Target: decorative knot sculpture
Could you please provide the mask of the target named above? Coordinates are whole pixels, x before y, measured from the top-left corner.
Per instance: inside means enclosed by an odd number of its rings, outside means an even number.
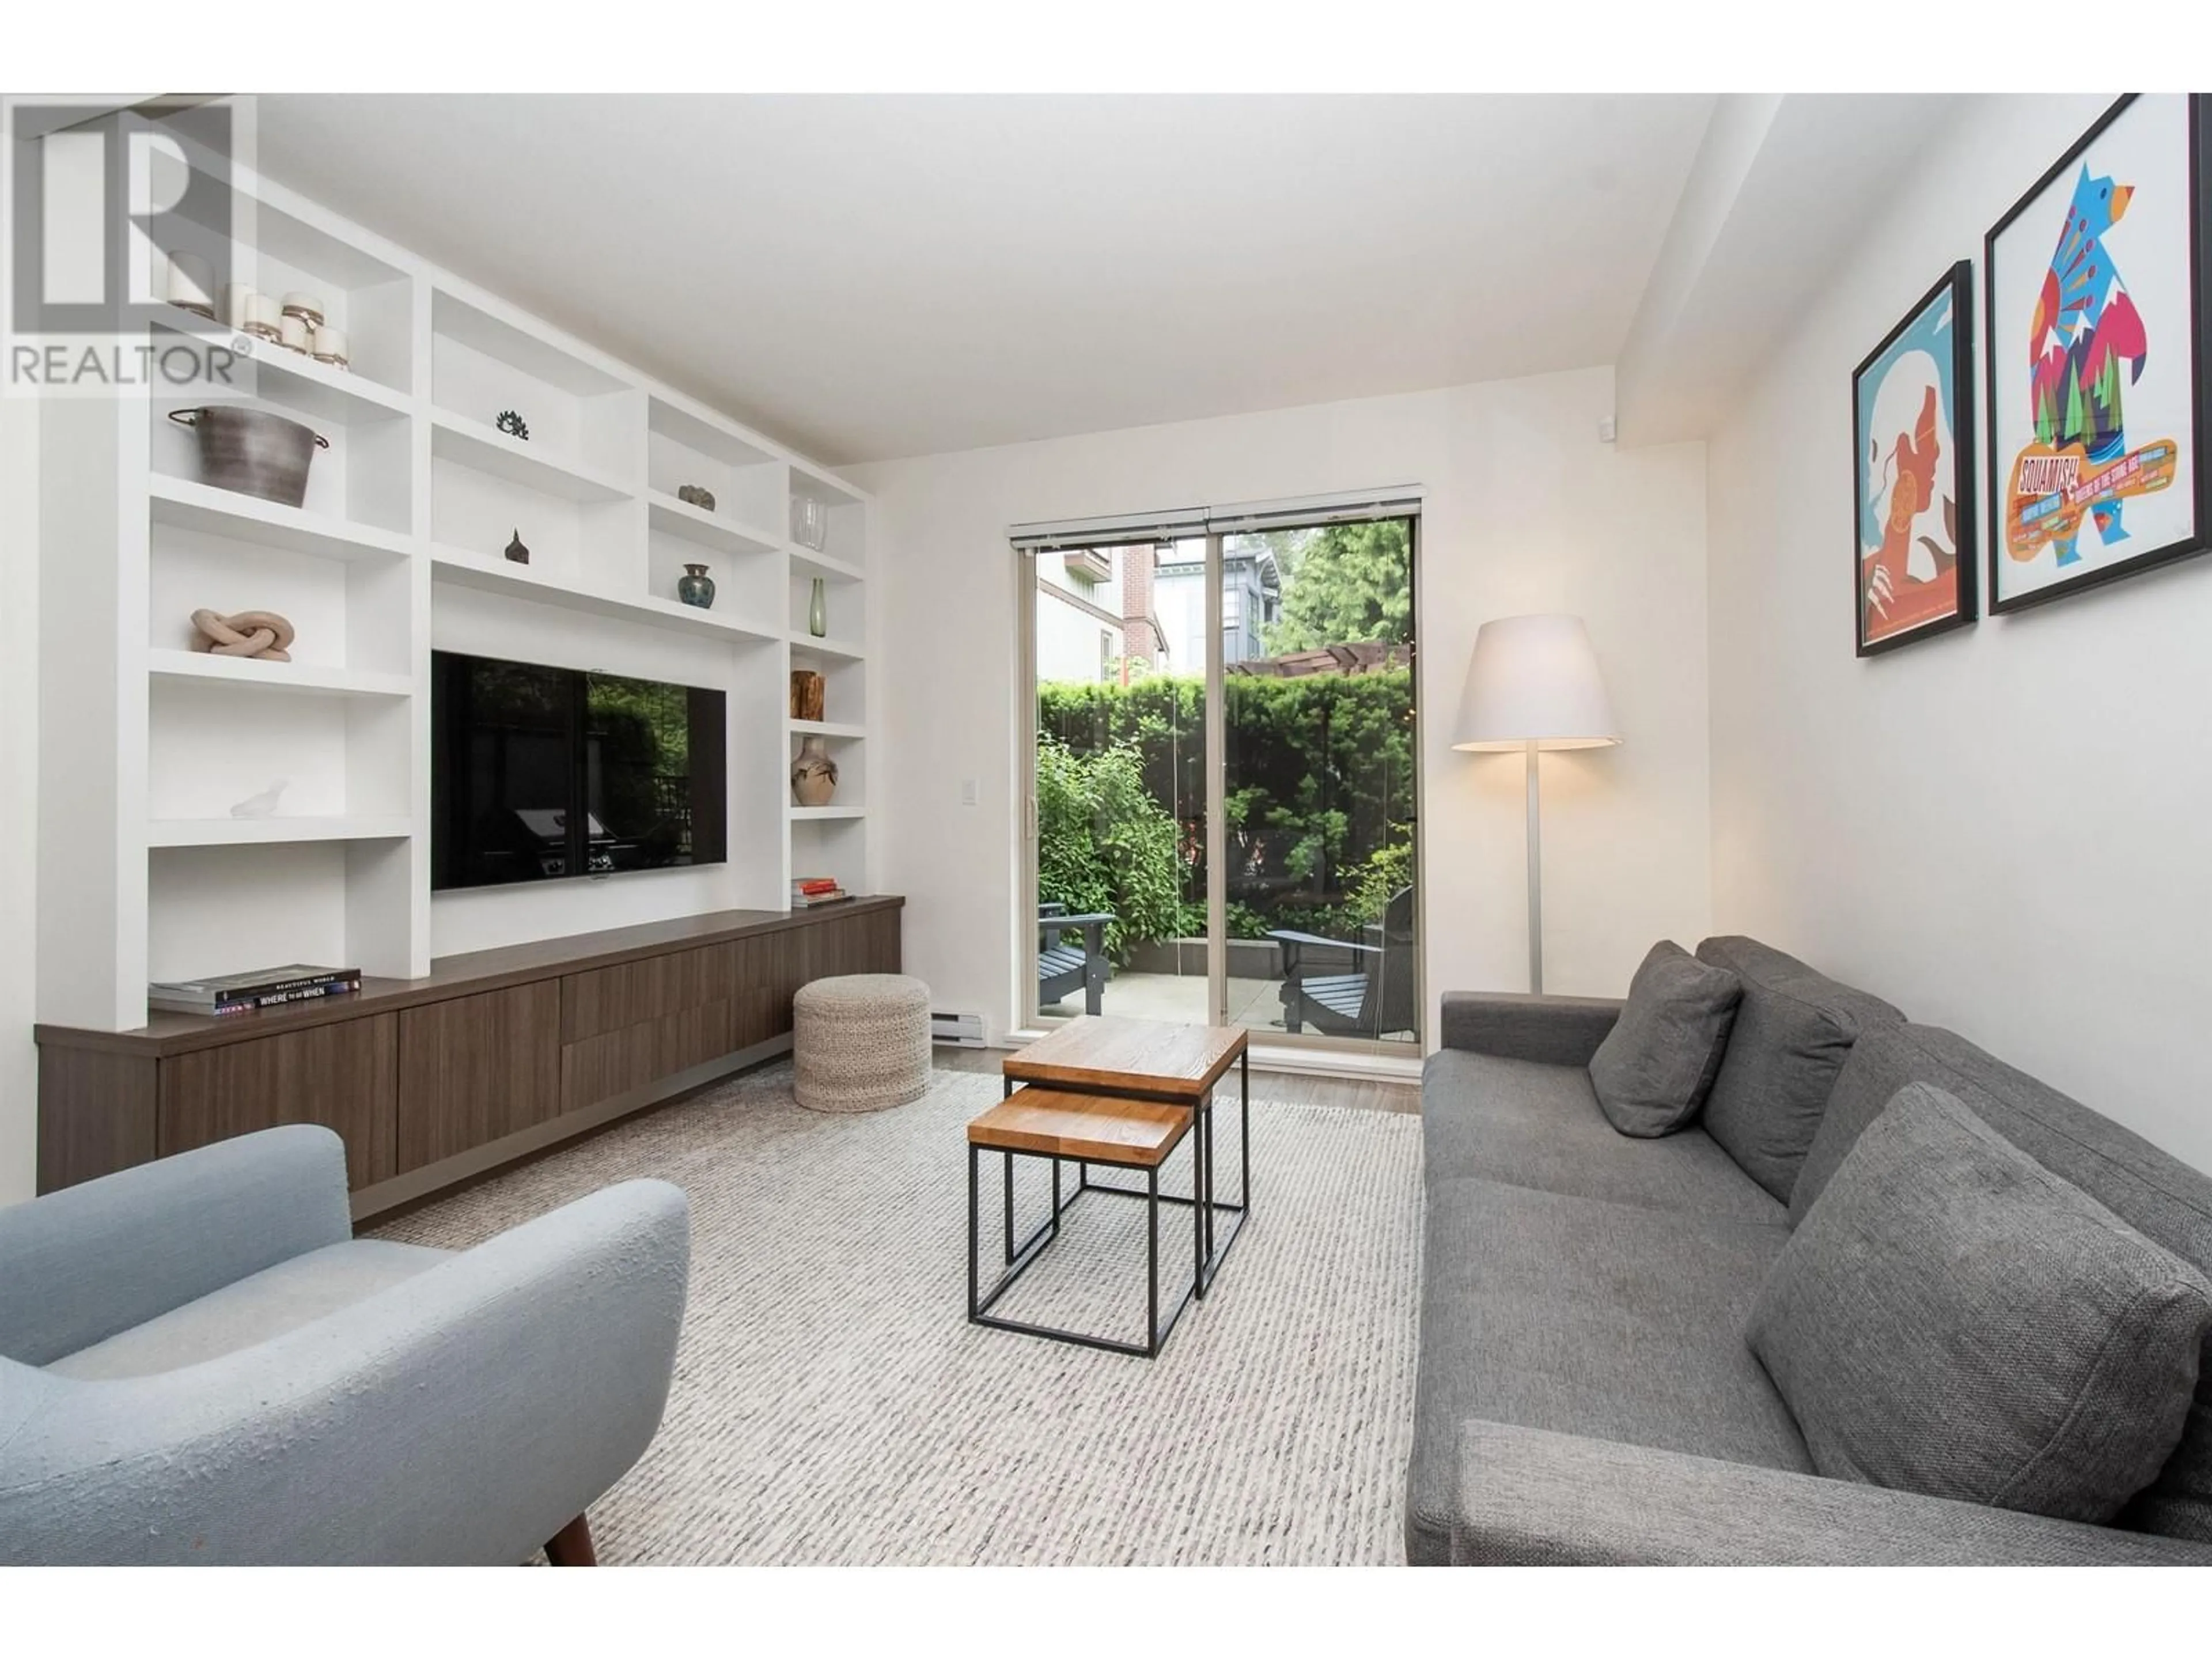
[[[191,619],[196,631],[192,649],[229,656],[289,661],[288,647],[295,636],[293,626],[284,617],[270,611],[250,611],[226,616],[206,608],[193,611]]]

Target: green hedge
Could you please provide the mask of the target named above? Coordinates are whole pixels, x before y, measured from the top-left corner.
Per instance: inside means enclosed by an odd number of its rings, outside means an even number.
[[[1277,927],[1351,937],[1409,877],[1416,801],[1411,671],[1399,668],[1361,675],[1287,678],[1231,675],[1226,685],[1228,889],[1231,935],[1254,939]],[[1189,677],[1153,676],[1127,685],[1052,682],[1039,686],[1040,884],[1042,896],[1079,911],[1110,910],[1121,919],[1111,939],[1118,959],[1130,943],[1202,933],[1205,886],[1203,682]]]

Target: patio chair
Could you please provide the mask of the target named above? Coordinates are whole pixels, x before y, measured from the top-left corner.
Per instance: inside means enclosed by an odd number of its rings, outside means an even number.
[[[1282,950],[1284,982],[1279,989],[1285,1032],[1295,1034],[1310,1025],[1322,1034],[1377,1039],[1392,1033],[1416,1031],[1413,889],[1407,885],[1388,901],[1381,925],[1365,927],[1366,942],[1340,940],[1288,930],[1271,930],[1268,934]]]
[[[1042,902],[1039,904],[1038,1003],[1041,1010],[1051,1007],[1079,988],[1085,991],[1085,1013],[1099,1016],[1109,969],[1103,933],[1116,918],[1111,914],[1068,915],[1063,902]],[[1078,931],[1083,935],[1079,950],[1063,942],[1066,933]]]

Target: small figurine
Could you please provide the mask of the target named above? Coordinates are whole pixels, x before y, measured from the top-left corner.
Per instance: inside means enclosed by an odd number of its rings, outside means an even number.
[[[501,412],[497,417],[496,425],[499,430],[520,441],[528,441],[530,434],[526,424],[517,410],[507,410]]]
[[[530,550],[520,539],[519,527],[514,531],[512,538],[504,550],[504,556],[507,561],[526,565],[530,562]]]
[[[711,491],[702,486],[692,484],[679,485],[676,493],[678,500],[709,513],[715,511],[715,497]]]
[[[191,647],[194,651],[233,657],[289,662],[289,647],[295,639],[294,627],[283,615],[270,611],[250,611],[226,615],[204,607],[191,613],[194,631]]]

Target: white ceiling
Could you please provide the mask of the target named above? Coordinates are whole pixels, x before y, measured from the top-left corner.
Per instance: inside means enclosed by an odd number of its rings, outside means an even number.
[[[259,100],[261,162],[268,173],[436,262],[830,463],[888,458],[1609,363],[1620,349],[1713,105],[1710,97],[689,97],[265,95]]]

